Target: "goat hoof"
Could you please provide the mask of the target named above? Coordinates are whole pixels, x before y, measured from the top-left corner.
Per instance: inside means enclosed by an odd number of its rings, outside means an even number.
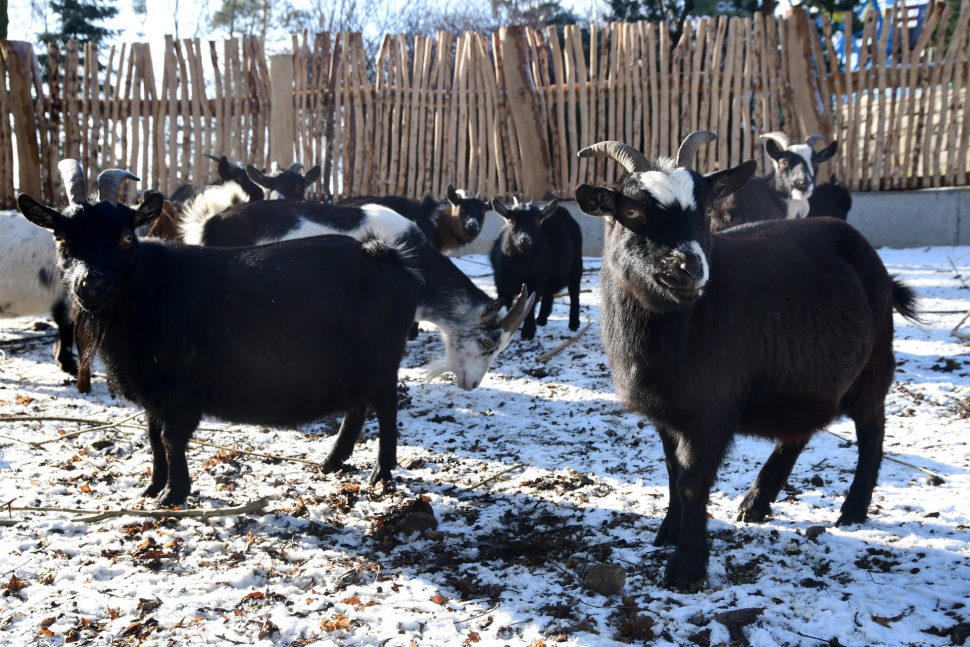
[[[742,502],[736,521],[748,523],[760,523],[770,516],[772,511],[770,505],[758,503],[750,503],[746,500]]]
[[[521,340],[528,341],[534,339],[536,330],[527,331],[523,329],[521,336]]]
[[[151,498],[156,498],[159,493],[164,489],[165,485],[164,483],[158,484],[153,483],[143,490],[141,494],[142,497]]]
[[[574,331],[578,330],[580,326],[580,323],[578,319],[574,321],[572,320],[571,319],[568,326],[569,330]]]
[[[382,468],[376,465],[369,478],[370,485],[376,485],[381,482],[389,483],[393,483],[393,477],[390,468]]]
[[[702,590],[706,583],[707,553],[697,553],[678,548],[668,559],[665,571],[665,582],[678,590],[692,593]]]
[[[865,512],[860,513],[846,510],[843,509],[835,524],[838,527],[864,523],[868,518]]]
[[[539,326],[546,326],[547,322],[547,318],[537,318],[536,321],[536,325]]]
[[[343,466],[344,462],[331,457],[324,461],[324,463],[320,465],[320,471],[325,474],[334,473],[340,470]]]
[[[169,487],[165,487],[158,494],[156,498],[156,505],[159,507],[169,507],[184,503],[187,498],[189,491],[177,491],[173,490]]]
[[[669,514],[665,517],[659,529],[653,545],[656,547],[671,546],[675,546],[679,543],[680,531],[680,519],[679,514],[673,515]]]
[[[78,375],[78,367],[75,359],[72,357],[67,359],[57,359],[56,363],[61,370],[71,375],[76,376]]]

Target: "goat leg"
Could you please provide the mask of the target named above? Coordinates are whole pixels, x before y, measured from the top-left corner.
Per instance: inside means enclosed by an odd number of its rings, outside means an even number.
[[[862,523],[867,519],[868,509],[876,483],[883,456],[883,445],[885,422],[884,406],[880,406],[878,411],[867,416],[855,417],[859,456],[854,478],[836,524],[838,526]]]
[[[379,445],[378,460],[370,476],[369,483],[374,485],[381,481],[391,482],[393,478],[392,472],[397,463],[396,452],[398,436],[397,425],[397,402],[396,379],[389,393],[381,402],[374,402],[375,410],[379,425]]]
[[[536,332],[536,322],[535,311],[537,304],[533,302],[533,305],[526,317],[522,325],[521,334],[521,339],[528,341],[534,339]],[[514,297],[510,300],[506,300],[510,303],[514,302]]]
[[[569,314],[569,329],[573,331],[578,330],[580,325],[580,292],[582,276],[582,260],[580,256],[579,259],[574,262],[570,272],[568,287],[570,307]]]
[[[161,440],[164,447],[168,465],[168,477],[166,485],[158,494],[155,502],[160,506],[173,506],[184,502],[191,492],[191,477],[188,469],[186,453],[186,447],[201,418],[201,414],[192,416],[184,413],[184,408],[178,416],[165,420],[162,430]]]
[[[551,313],[555,298],[555,291],[547,289],[542,294],[541,304],[539,308],[539,312],[536,318],[536,324],[539,326],[545,326]]]
[[[732,437],[731,430],[713,430],[700,436],[700,443],[685,436],[679,436],[677,452],[680,468],[676,483],[682,506],[679,538],[676,549],[668,559],[665,572],[665,583],[680,590],[695,592],[703,588],[706,577],[709,552],[707,537],[707,505],[711,488],[726,448],[727,440]]]
[[[752,523],[760,522],[771,515],[771,503],[777,499],[779,493],[784,486],[800,454],[807,444],[807,440],[795,443],[789,443],[777,442],[772,453],[768,458],[741,504],[737,520]]]
[[[352,454],[356,442],[359,437],[365,422],[367,408],[365,404],[346,411],[334,445],[320,468],[323,473],[332,473],[338,471]]]
[[[152,468],[151,483],[142,493],[143,497],[155,498],[165,487],[168,477],[168,465],[165,448],[162,442],[162,423],[157,417],[150,413],[145,413],[148,420],[148,433],[152,456]]]
[[[660,435],[664,451],[668,473],[669,493],[668,509],[659,529],[653,545],[657,547],[666,546],[675,546],[679,543],[682,504],[676,483],[679,475],[679,463],[676,455],[677,441],[665,428],[658,426],[657,428]]]
[[[55,342],[53,352],[57,364],[63,371],[77,376],[78,368],[73,352],[74,338],[74,320],[72,316],[70,303],[66,297],[61,297],[54,305],[52,309],[52,316],[58,328],[58,336]]]

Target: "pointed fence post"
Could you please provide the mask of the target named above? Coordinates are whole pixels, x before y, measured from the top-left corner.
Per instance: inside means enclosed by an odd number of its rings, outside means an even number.
[[[295,124],[293,56],[289,53],[270,56],[271,67],[270,74],[271,93],[270,140],[269,144],[270,160],[278,162],[284,169],[289,167],[294,161]]]
[[[13,135],[17,145],[17,157],[19,176],[19,191],[41,199],[40,149],[38,135],[38,124],[31,92],[34,80],[34,52],[31,44],[23,41],[0,40],[0,49],[9,79],[9,109],[14,118],[14,126]]]

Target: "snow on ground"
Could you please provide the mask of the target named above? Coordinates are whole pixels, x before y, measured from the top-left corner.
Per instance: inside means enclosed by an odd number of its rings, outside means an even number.
[[[84,524],[68,513],[3,510],[2,519],[23,520],[0,530],[0,644],[279,645],[609,645],[654,635],[653,644],[702,645],[732,642],[732,633],[714,616],[731,609],[764,608],[760,616],[733,637],[758,645],[946,645],[968,627],[970,588],[970,345],[949,335],[961,314],[928,314],[922,327],[897,318],[898,381],[889,397],[886,449],[895,458],[939,473],[946,483],[931,487],[925,473],[889,460],[883,466],[868,523],[858,527],[833,528],[857,460],[852,424],[841,421],[812,441],[797,465],[771,520],[754,526],[735,521],[736,509],[770,449],[769,443],[741,439],[725,464],[710,507],[712,548],[709,589],[695,594],[674,593],[659,583],[667,550],[651,546],[668,501],[662,450],[654,431],[618,405],[599,339],[596,258],[586,259],[582,315],[594,323],[583,337],[544,365],[535,359],[568,339],[565,299],[533,342],[515,341],[498,359],[480,389],[464,393],[448,379],[422,385],[425,364],[443,349],[437,332],[424,328],[401,368],[402,396],[399,482],[393,490],[363,485],[377,454],[375,424],[371,421],[345,472],[319,475],[311,465],[239,454],[240,449],[319,462],[332,442],[333,420],[305,430],[263,430],[207,421],[195,438],[230,449],[195,444],[189,451],[195,491],[187,506],[218,508],[272,496],[263,512],[207,520],[125,517]],[[148,441],[140,428],[107,429],[40,446],[25,445],[80,428],[75,422],[0,422],[0,505],[90,509],[154,508],[139,496],[151,466]],[[33,341],[45,320],[4,320],[0,329],[0,416],[68,416],[113,421],[137,411],[110,394],[100,373],[90,396],[82,396],[50,360],[50,338]],[[970,276],[970,247],[881,252],[888,266],[919,290],[925,310],[961,311],[970,308],[970,293],[956,277],[947,257]],[[623,596],[604,597],[582,586],[585,570],[601,561],[621,565],[627,573]],[[422,534],[394,534],[394,525],[410,511],[429,511],[441,524]],[[486,258],[464,257],[458,264],[487,290],[492,287]],[[825,533],[808,539],[811,526],[825,526]]]

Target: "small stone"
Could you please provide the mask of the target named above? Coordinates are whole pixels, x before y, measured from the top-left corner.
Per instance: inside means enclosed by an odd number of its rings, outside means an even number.
[[[35,331],[45,331],[50,329],[53,327],[49,323],[42,321],[36,321],[33,327]]]
[[[936,475],[931,475],[926,478],[926,483],[931,486],[938,486],[944,484],[945,480],[940,477]]]
[[[625,584],[626,576],[626,572],[624,568],[616,564],[606,563],[602,564],[596,564],[588,568],[585,582],[586,586],[596,592],[606,596],[611,596],[619,593]]]
[[[698,610],[695,614],[688,619],[688,622],[693,625],[701,627],[706,626],[707,622],[704,618],[702,611]]]
[[[425,464],[425,461],[419,457],[414,456],[407,459],[401,463],[401,468],[408,470],[412,470],[417,469],[421,467]]]
[[[821,476],[816,475],[811,478],[811,484],[815,487],[824,487],[825,483]]]
[[[395,527],[395,533],[409,535],[416,532],[419,533],[429,530],[437,529],[438,523],[437,519],[433,515],[422,512],[413,512],[402,519]]]
[[[786,554],[792,555],[796,555],[801,553],[798,541],[793,539],[784,549]]]
[[[817,539],[820,535],[825,533],[827,531],[826,527],[815,525],[817,526],[812,526],[806,529],[805,536],[811,541],[818,543]]]
[[[424,538],[433,541],[439,541],[443,539],[445,535],[445,533],[441,531],[431,530],[424,530],[423,534]]]

